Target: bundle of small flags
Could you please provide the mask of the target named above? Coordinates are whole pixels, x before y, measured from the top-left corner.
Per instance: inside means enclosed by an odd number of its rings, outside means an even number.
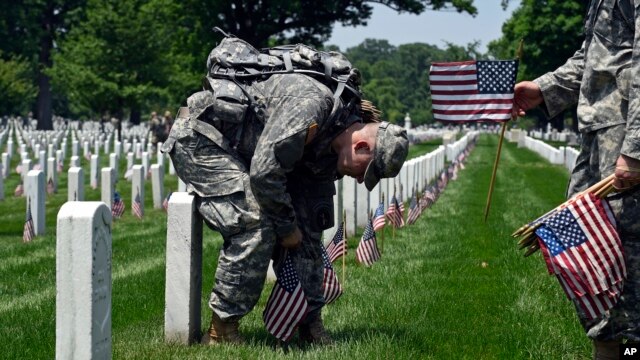
[[[613,176],[610,176],[546,214],[521,228],[512,235],[523,237],[519,242],[521,248],[527,248],[526,257],[540,249],[545,260],[549,273],[555,275],[568,298],[574,301],[587,318],[593,319],[602,315],[618,301],[626,276],[626,268],[622,244],[616,231],[614,218],[606,200],[600,199],[612,191]]]

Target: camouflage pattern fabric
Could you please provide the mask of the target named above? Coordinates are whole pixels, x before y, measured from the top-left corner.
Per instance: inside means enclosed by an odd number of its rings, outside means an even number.
[[[583,134],[582,148],[573,171],[568,191],[568,197],[584,189],[614,172],[616,161],[620,153],[640,160],[640,94],[635,90],[639,85],[640,61],[632,58],[634,52],[640,51],[640,41],[636,35],[640,34],[640,15],[632,0],[592,0],[585,24],[585,39],[581,48],[560,68],[535,80],[542,90],[545,110],[551,117],[577,103],[580,130]],[[640,340],[640,187],[624,193],[612,196],[610,200],[617,222],[617,229],[624,247],[628,273],[620,302],[603,317],[590,322],[578,311],[587,334],[591,339],[606,340],[626,338],[636,342]]]
[[[210,91],[197,92],[188,99],[189,116],[178,115],[162,151],[169,153],[179,177],[188,184],[188,190],[197,194],[197,206],[207,225],[222,234],[224,242],[220,252],[214,285],[209,304],[222,320],[239,319],[254,307],[262,290],[269,260],[273,254],[281,254],[281,249],[275,247],[278,238],[288,235],[298,226],[303,234],[302,247],[290,251],[312,312],[318,314],[323,304],[322,287],[321,231],[333,225],[333,198],[336,174],[337,156],[331,152],[329,144],[336,136],[358,119],[341,113],[342,106],[334,106],[332,92],[325,86],[303,74],[275,75],[246,89],[266,109],[264,122],[248,117],[243,124],[218,124],[217,128],[232,145],[233,153],[226,152],[221,145],[194,130],[196,119],[211,124],[215,123],[214,106],[216,99]],[[313,141],[307,142],[307,131],[312,124],[318,129]],[[243,135],[234,143],[239,130]]]

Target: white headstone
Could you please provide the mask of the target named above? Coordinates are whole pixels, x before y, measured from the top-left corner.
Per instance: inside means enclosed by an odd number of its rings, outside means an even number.
[[[93,189],[97,189],[99,185],[100,177],[98,169],[99,167],[99,159],[98,155],[91,155],[90,170],[90,185]]]
[[[72,156],[70,159],[70,167],[80,167],[80,160],[79,156]]]
[[[134,164],[134,154],[133,152],[129,152],[128,154],[127,152],[127,165],[126,169],[128,170],[132,168]]]
[[[56,359],[82,360],[87,359],[111,359],[112,354],[111,325],[112,261],[111,211],[101,202],[68,202],[61,207],[57,219],[56,264]]]
[[[145,197],[144,186],[144,170],[142,165],[134,165],[132,168],[133,172],[132,179],[132,198],[131,196],[132,205],[135,200],[137,195],[139,195],[140,203],[140,211],[144,216],[144,201]]]
[[[83,151],[84,149],[83,156],[87,157],[90,152],[90,145],[88,141],[84,141],[84,146]]]
[[[47,148],[47,158],[53,157],[55,153],[54,145],[53,144],[49,144]]]
[[[2,176],[6,178],[9,174],[10,170],[10,155],[7,153],[2,153],[2,161],[3,167],[2,172]]]
[[[68,201],[84,201],[84,175],[82,167],[71,167],[68,171]]]
[[[46,163],[47,159],[46,156],[46,152],[45,150],[41,150],[39,153],[38,162],[39,160],[39,169],[43,171],[46,171]]]
[[[152,187],[153,199],[153,204],[154,208],[158,209],[162,209],[162,203],[164,199],[164,171],[162,166],[158,164],[152,164],[151,167]]]
[[[163,143],[164,142],[158,142],[157,145],[157,163],[163,167],[164,169],[164,163],[165,157],[161,150]]]
[[[12,140],[10,138],[7,143],[7,155],[8,153],[10,157],[13,157],[14,148],[13,144],[14,144]]]
[[[142,155],[142,165],[144,169],[145,178],[148,178],[150,171],[150,156],[149,152],[143,152]]]
[[[26,175],[31,169],[31,160],[27,158],[23,158],[22,163],[21,177],[24,182],[24,180]]]
[[[122,143],[118,141],[118,142],[115,143],[114,148],[114,152],[119,159],[122,153]]]
[[[169,201],[167,225],[166,262],[165,311],[165,341],[187,344],[197,342],[200,330],[201,316],[201,309],[200,305],[202,281],[202,220],[195,207],[194,196],[183,192],[174,192]]]
[[[118,174],[118,159],[117,154],[113,153],[112,152],[109,156],[109,165],[113,170],[115,178],[115,180],[113,181],[117,182]]]
[[[39,170],[32,170],[28,172],[25,182],[25,192],[27,192],[28,202],[30,203],[32,216],[33,217],[34,231],[35,235],[41,235],[45,233],[45,193],[44,172]]]
[[[112,204],[114,195],[115,173],[114,169],[110,167],[101,169],[101,200],[111,209]]]
[[[79,156],[79,142],[77,140],[73,140],[72,143],[72,156]]]
[[[4,200],[5,195],[4,192],[4,177],[2,173],[0,173],[0,200]],[[2,166],[1,163],[0,166]]]

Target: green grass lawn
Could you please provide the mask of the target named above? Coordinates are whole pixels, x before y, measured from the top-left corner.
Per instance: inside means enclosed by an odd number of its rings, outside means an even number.
[[[426,211],[416,224],[394,231],[385,229],[383,258],[371,268],[358,266],[354,259],[358,238],[350,238],[346,272],[345,294],[323,312],[326,326],[337,342],[335,346],[302,348],[294,343],[288,353],[273,348],[275,342],[264,328],[261,317],[271,286],[266,286],[259,304],[241,323],[241,332],[249,339],[249,345],[240,347],[224,346],[215,347],[168,345],[163,342],[166,215],[161,211],[151,209],[150,196],[146,202],[147,216],[141,221],[132,217],[130,209],[130,184],[120,180],[118,188],[125,196],[127,211],[125,217],[113,223],[113,277],[112,334],[114,359],[268,359],[272,358],[347,359],[588,359],[590,346],[580,327],[572,306],[566,299],[555,279],[549,276],[539,254],[524,259],[509,234],[515,229],[562,202],[568,175],[562,167],[550,165],[533,152],[505,143],[498,172],[489,221],[485,224],[482,219],[498,138],[494,135],[483,135],[457,180],[451,183],[434,206]],[[64,174],[61,192],[47,199],[47,234],[26,245],[21,240],[25,201],[11,196],[0,203],[0,359],[50,359],[55,357],[55,219],[58,209],[66,200],[66,178]],[[205,227],[203,283],[203,327],[208,323],[210,312],[205,305],[211,285],[221,238]],[[87,199],[97,201],[100,192],[87,189]],[[4,184],[12,192],[17,181],[13,175]],[[175,191],[175,177],[167,177],[165,185]],[[341,260],[335,269],[342,279]]]

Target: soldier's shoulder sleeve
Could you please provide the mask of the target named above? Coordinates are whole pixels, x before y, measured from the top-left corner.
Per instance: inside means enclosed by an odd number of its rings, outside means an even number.
[[[567,60],[567,62],[554,71],[545,74],[533,81],[541,88],[544,101],[542,108],[549,117],[553,117],[573,105],[577,104],[585,65],[584,64],[584,41],[581,48],[575,52],[573,56]]]
[[[640,0],[635,0],[634,3],[636,9],[635,14],[635,36],[633,45],[631,65],[630,69],[626,70],[626,75],[631,82],[629,87],[628,106],[628,111],[625,138],[621,149],[621,153],[628,156],[636,159],[640,159]]]

